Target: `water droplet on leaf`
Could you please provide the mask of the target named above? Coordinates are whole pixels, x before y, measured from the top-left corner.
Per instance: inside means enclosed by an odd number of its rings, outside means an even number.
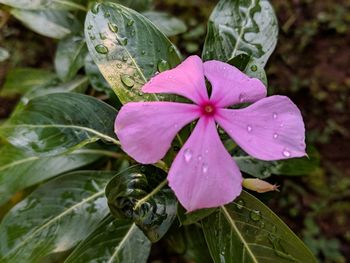
[[[241,210],[245,204],[244,200],[240,199],[236,201],[236,205],[237,209]]]
[[[260,211],[256,210],[252,210],[250,213],[250,217],[253,221],[257,221],[261,220],[262,216]]]
[[[133,77],[126,74],[122,74],[124,75],[121,75],[121,80],[124,85],[129,88],[133,87],[135,82]]]
[[[132,26],[134,24],[134,20],[130,19],[129,21],[128,19],[127,26]]]
[[[95,46],[95,50],[99,53],[102,54],[106,54],[108,53],[108,49],[105,45],[101,44],[99,44]]]
[[[121,37],[117,39],[119,44],[123,46],[127,45],[128,41],[129,40],[125,37]]]
[[[256,65],[252,65],[250,68],[253,72],[257,71],[257,66]]]
[[[160,60],[157,65],[158,71],[161,72],[168,70],[169,70],[170,66],[168,62],[165,60]]]
[[[110,30],[111,31],[115,33],[119,32],[117,31],[119,30],[117,25],[113,23],[109,22],[108,25],[108,26]]]
[[[91,11],[93,14],[97,14],[99,11],[100,4],[98,3],[96,3],[92,6]]]

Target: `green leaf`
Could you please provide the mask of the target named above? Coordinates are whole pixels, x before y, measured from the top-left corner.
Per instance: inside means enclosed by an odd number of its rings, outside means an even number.
[[[42,156],[56,155],[70,151],[101,139],[118,144],[120,143],[115,139],[114,128],[114,121],[117,111],[107,104],[93,97],[75,93],[57,93],[35,98],[26,105],[15,112],[15,114],[0,127],[0,135],[6,139],[13,145],[29,152],[33,152]]]
[[[85,68],[85,72],[89,80],[92,87],[96,90],[101,92],[105,92],[109,97],[112,91],[110,86],[105,79],[101,73],[98,67],[93,60],[89,54],[88,54],[85,59],[85,63],[84,68]]]
[[[56,253],[65,251],[75,246],[79,241],[84,239],[96,228],[98,223],[108,214],[108,209],[106,200],[104,196],[104,189],[109,179],[113,176],[113,172],[87,171],[72,173],[65,175],[47,183],[39,188],[12,209],[5,217],[0,226],[0,262],[9,263],[13,262],[20,263],[30,263],[39,262],[46,256],[52,253]]]
[[[303,243],[288,227],[284,222],[280,219],[265,205],[260,201],[248,193],[243,191],[239,198],[232,203],[220,208],[214,213],[202,221],[203,229],[208,246],[214,262],[223,262],[227,263],[232,262],[252,262],[256,263],[265,262],[289,262],[312,263],[317,262],[313,255]]]
[[[76,75],[78,71],[84,64],[85,57],[87,53],[87,49],[84,38],[79,36],[73,35],[61,40],[58,44],[57,48],[54,62],[56,71],[59,77],[64,81],[70,80]]]
[[[7,74],[5,82],[0,92],[0,96],[9,96],[19,94],[23,94],[36,87],[48,85],[57,84],[58,82],[57,76],[53,73],[49,71],[43,69],[29,68],[15,68],[10,70]]]
[[[86,9],[82,6],[76,4],[74,0],[0,0],[0,3],[21,9],[36,10],[43,9],[79,9],[83,11]]]
[[[113,215],[118,218],[123,217],[131,219],[136,223],[152,242],[156,242],[167,232],[176,216],[177,203],[176,198],[173,193],[169,188],[163,188],[166,182],[165,179],[166,175],[165,172],[152,166],[136,166],[123,172],[114,177],[108,184],[106,188],[106,195],[108,199],[108,204]]]
[[[268,177],[272,175],[272,174],[279,175],[298,176],[310,174],[312,172],[319,166],[319,155],[315,149],[311,148],[309,152],[309,158],[306,157],[302,158],[295,158],[286,160],[274,161],[264,161],[256,159],[246,154],[242,151],[238,150],[234,152],[234,158],[240,169],[242,171],[250,175],[263,179]]]
[[[19,149],[10,146],[6,146],[0,149],[0,205],[1,205],[8,201],[11,196],[17,192],[35,184],[71,170],[84,166],[93,162],[104,155],[100,150],[92,148],[85,148],[77,150],[68,155],[41,158],[37,156],[29,155]]]
[[[12,9],[11,14],[19,20],[30,29],[37,33],[51,38],[60,39],[65,37],[74,32],[78,30],[79,25],[76,19],[69,13],[65,11],[55,10],[39,10],[31,11],[33,10]],[[47,52],[45,49],[43,52]]]
[[[228,61],[240,54],[246,54],[253,57],[259,66],[263,67],[276,46],[278,33],[278,23],[273,8],[267,0],[248,0],[244,1],[232,0],[221,0],[214,9],[209,19],[207,30],[207,34],[202,55],[205,60],[217,59],[223,61]]]
[[[152,5],[153,1],[154,0],[112,0],[112,2],[115,2],[130,8],[140,12],[141,11],[145,11],[150,9]]]
[[[179,206],[178,211],[178,217],[182,225],[188,225],[193,224],[199,221],[208,216],[215,211],[215,208],[209,208],[197,210],[189,213],[187,213],[185,209],[181,206]]]
[[[133,223],[128,220],[115,219],[111,216],[108,216],[102,221],[97,229],[78,246],[64,262],[67,263],[93,263],[97,262],[120,263],[133,262],[142,263],[146,263],[149,253],[150,253],[151,243],[138,227]]]
[[[185,23],[181,20],[175,17],[174,17],[167,13],[152,11],[149,11],[141,13],[145,16],[157,26],[157,28],[167,36],[172,36],[177,35],[183,33],[187,31],[187,27]]]
[[[170,41],[146,18],[140,14],[132,10],[121,5],[110,3],[104,4],[97,4],[88,12],[85,24],[85,34],[86,40],[90,54],[103,75],[119,98],[122,103],[126,103],[130,101],[161,100],[165,99],[166,95],[144,94],[141,92],[141,88],[159,69],[163,70],[174,67],[181,61],[176,49]]]

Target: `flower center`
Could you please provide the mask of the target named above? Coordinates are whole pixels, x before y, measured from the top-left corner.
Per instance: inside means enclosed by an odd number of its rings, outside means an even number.
[[[208,102],[206,103],[205,103],[201,105],[202,113],[203,115],[208,116],[212,116],[214,115],[216,111],[216,107],[212,103]]]

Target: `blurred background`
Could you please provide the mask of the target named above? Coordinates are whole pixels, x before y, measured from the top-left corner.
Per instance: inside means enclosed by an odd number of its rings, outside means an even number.
[[[280,25],[279,43],[266,68],[268,77],[270,94],[284,94],[290,97],[301,109],[306,125],[308,145],[309,149],[315,148],[320,160],[320,166],[307,176],[297,177],[271,178],[282,184],[281,193],[268,202],[269,206],[302,238],[322,262],[350,262],[350,121],[349,112],[350,100],[349,96],[350,86],[350,0],[290,0],[284,1],[272,0]],[[10,59],[0,63],[0,88],[9,69],[16,67],[52,68],[56,41],[36,34],[26,28],[18,21],[9,17],[0,10],[0,45],[11,52]],[[196,54],[200,55],[206,32],[206,23],[211,12],[217,1],[201,0],[155,0],[155,9],[164,10],[183,20],[188,27],[188,32],[170,39],[180,48],[183,55]],[[15,97],[0,97],[0,123],[8,116],[19,98]],[[161,255],[154,255],[153,258],[161,258]],[[165,262],[172,262],[168,257]]]

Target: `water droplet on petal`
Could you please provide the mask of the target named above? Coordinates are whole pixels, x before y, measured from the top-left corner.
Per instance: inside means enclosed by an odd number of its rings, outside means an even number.
[[[109,21],[108,26],[110,30],[111,31],[115,33],[117,33],[119,29],[118,28],[116,24],[110,22]]]
[[[135,81],[134,81],[133,77],[126,74],[122,74],[124,75],[121,75],[121,80],[124,85],[130,88],[134,86]]]
[[[208,171],[208,164],[204,163],[202,165],[202,171],[203,173],[207,173]]]
[[[203,155],[198,155],[197,159],[200,161],[203,159],[202,156]]]
[[[170,66],[168,62],[167,61],[162,59],[162,60],[159,61],[157,65],[158,71],[161,72],[168,70],[169,70]]]
[[[249,124],[247,127],[247,131],[250,133],[252,130],[252,128]]]
[[[257,71],[257,66],[256,65],[252,65],[250,68],[253,72]]]
[[[277,139],[279,135],[276,133],[274,133],[273,136],[274,139]]]
[[[289,152],[286,148],[285,150],[283,150],[282,154],[284,155],[282,156],[289,157],[291,156],[290,150]]]
[[[261,220],[262,216],[260,211],[256,210],[252,210],[250,213],[250,217],[253,221],[257,221]]]
[[[239,96],[239,102],[242,103],[245,101],[245,94],[243,93],[242,92]]]
[[[277,119],[278,115],[278,114],[274,112],[273,115],[273,119]]]
[[[108,53],[108,49],[105,45],[101,44],[99,44],[95,46],[95,50],[99,53],[102,54],[106,54]]]
[[[185,149],[184,154],[184,158],[186,162],[187,162],[191,161],[192,157],[192,151],[189,149]]]

